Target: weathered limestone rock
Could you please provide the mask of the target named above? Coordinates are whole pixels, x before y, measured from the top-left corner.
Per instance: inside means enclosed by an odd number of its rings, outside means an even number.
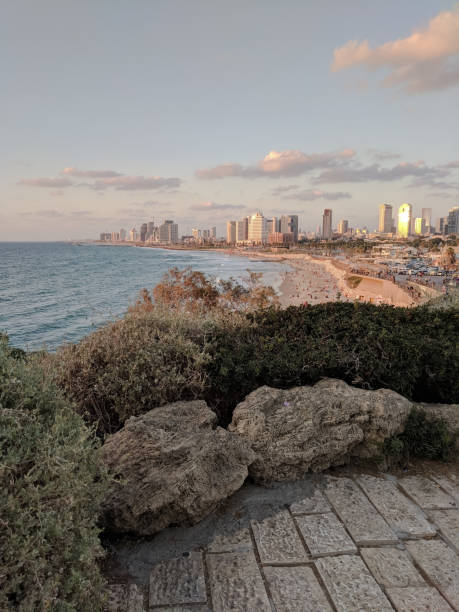
[[[412,405],[410,401],[393,391],[386,389],[372,391],[355,388],[340,380],[325,379],[312,386],[296,387],[288,390],[276,389],[264,386],[251,393],[236,407],[229,430],[237,433],[248,440],[258,456],[249,469],[250,473],[258,482],[292,480],[302,477],[306,471],[321,471],[331,466],[345,463],[351,454],[368,458],[380,452],[379,444],[386,438],[401,432]]]
[[[446,423],[449,430],[453,433],[457,433],[458,435],[456,439],[456,447],[459,449],[459,404],[440,404],[418,403],[415,407],[426,412],[427,417],[443,418]]]
[[[215,427],[216,417],[203,401],[177,402],[154,410],[143,415],[129,419],[122,430],[109,437],[101,449],[102,461],[118,479],[104,503],[105,518],[111,529],[120,532],[132,532],[142,535],[152,534],[172,524],[195,523],[214,510],[219,502],[240,488],[248,474],[248,466],[254,459],[254,454],[245,440],[219,427]]]

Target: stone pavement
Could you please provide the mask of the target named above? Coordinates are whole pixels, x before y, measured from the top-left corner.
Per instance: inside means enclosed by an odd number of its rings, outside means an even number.
[[[243,611],[278,612],[372,611],[427,612],[459,611],[459,478],[453,473],[446,476],[420,475],[395,477],[388,474],[375,476],[361,473],[335,477],[329,475],[311,476],[299,483],[284,484],[266,490],[250,485],[236,494],[224,512],[187,529],[169,529],[148,541],[121,544],[117,550],[118,560],[131,581],[112,585],[108,610],[123,612],[209,612]]]

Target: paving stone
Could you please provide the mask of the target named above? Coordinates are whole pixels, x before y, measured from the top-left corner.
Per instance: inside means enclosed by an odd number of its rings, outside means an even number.
[[[158,607],[150,608],[151,612],[212,612],[212,609],[207,606],[206,604],[202,605],[197,604],[199,605],[182,606],[162,607]]]
[[[394,483],[385,479],[367,475],[363,475],[358,477],[357,481],[375,506],[399,537],[421,537],[433,535],[436,533],[435,529],[428,523],[421,510],[399,491]]]
[[[452,609],[435,588],[426,586],[422,587],[394,588],[387,589],[387,593],[397,612],[450,612]]]
[[[398,543],[398,538],[383,518],[351,479],[347,478],[334,478],[328,477],[325,492],[337,513],[351,534],[355,542],[360,545]]]
[[[312,495],[290,505],[290,509],[293,515],[302,514],[306,514],[325,513],[331,511],[331,507],[326,499],[320,489],[316,489]]]
[[[335,515],[331,513],[324,514],[297,516],[296,519],[298,525],[312,556],[316,557],[344,553],[353,553],[357,552],[357,548]]]
[[[252,519],[251,523],[260,558],[263,564],[273,564],[300,563],[308,560],[308,555],[305,550],[297,531],[291,515],[286,509],[278,510],[272,515],[259,519]]]
[[[143,594],[136,584],[113,584],[108,586],[108,599],[105,608],[106,612],[144,612],[143,598]]]
[[[310,567],[301,566],[291,567],[279,567],[269,566],[264,568],[264,573],[268,582],[271,595],[277,612],[331,612],[332,609],[313,571]]]
[[[432,476],[433,480],[434,480],[447,492],[454,498],[457,504],[459,504],[459,479],[455,475],[451,475],[447,477],[443,476]]]
[[[209,573],[212,603],[214,612],[227,612],[228,610],[244,612],[252,611],[263,612],[271,612],[271,608],[260,572],[253,551],[243,553],[224,553],[207,555],[207,564]]]
[[[391,547],[384,547],[380,548],[362,548],[360,552],[363,558],[377,582],[386,588],[393,587],[399,588],[406,587],[425,586],[425,582],[421,575],[413,564],[410,557],[406,551]]]
[[[232,532],[222,533],[216,533],[213,538],[212,542],[208,546],[206,551],[214,553],[229,552],[244,552],[252,550],[253,547],[250,532],[248,528],[240,528]]]
[[[459,555],[459,510],[437,510],[435,511],[430,511],[429,516],[434,523],[439,527],[443,536]]]
[[[205,603],[207,599],[204,574],[203,562],[201,553],[193,552],[188,555],[157,563],[152,569],[150,576],[150,606],[168,606],[195,603]]]
[[[383,592],[372,576],[360,557],[353,555],[344,555],[336,557],[329,557],[316,560],[315,564],[337,610],[344,612],[364,611],[369,612],[387,612],[393,609]]]
[[[448,602],[453,608],[459,610],[459,557],[449,546],[439,539],[433,540],[423,540],[407,543],[407,549],[421,568],[429,578],[437,587]]]
[[[448,509],[455,508],[455,500],[441,489],[439,485],[430,479],[423,476],[411,476],[400,479],[398,482],[405,492],[423,509]]]

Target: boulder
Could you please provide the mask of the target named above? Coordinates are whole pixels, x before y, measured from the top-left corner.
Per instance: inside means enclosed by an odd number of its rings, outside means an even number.
[[[370,457],[380,453],[380,445],[385,438],[401,432],[412,406],[411,402],[394,391],[383,389],[374,391],[355,388],[342,381],[333,379],[324,379],[313,386],[296,387],[288,390],[277,389],[264,386],[249,394],[235,409],[229,430],[238,434],[250,443],[257,456],[249,469],[250,475],[257,481],[263,483],[274,481],[294,480],[300,478],[308,471],[321,471],[331,466],[345,463],[351,455]]]
[[[175,403],[154,409],[140,416],[129,418],[122,430],[107,438],[101,449],[102,460],[116,480],[104,504],[104,515],[109,529],[118,532],[131,532],[141,535],[150,535],[172,524],[193,524],[212,512],[219,503],[241,487],[248,474],[248,465],[256,458],[248,443],[242,438],[216,426],[216,415],[209,409],[204,401],[191,401]]]
[[[440,418],[445,421],[448,429],[452,434],[457,434],[456,443],[456,448],[459,448],[459,404],[444,404],[418,403],[414,405],[417,409],[425,411],[427,417],[432,418]]]

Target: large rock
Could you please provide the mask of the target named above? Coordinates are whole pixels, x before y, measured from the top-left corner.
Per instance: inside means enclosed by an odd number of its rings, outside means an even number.
[[[437,404],[419,403],[414,405],[418,409],[425,411],[427,418],[440,418],[445,421],[448,429],[451,433],[457,435],[456,442],[456,447],[459,448],[459,404]]]
[[[108,438],[101,449],[101,458],[117,480],[105,503],[104,509],[107,522],[112,530],[120,532],[132,532],[142,535],[152,534],[172,524],[195,523],[214,510],[220,502],[241,487],[248,473],[247,466],[254,460],[255,456],[248,443],[242,438],[216,426],[216,416],[203,401],[176,402],[176,403],[152,410],[142,416],[129,418],[123,429]]]
[[[380,444],[385,438],[401,432],[412,405],[410,401],[393,391],[386,389],[374,391],[359,389],[348,385],[341,380],[325,379],[312,386],[297,387],[287,390],[276,389],[264,386],[251,393],[236,407],[229,430],[238,434],[249,442],[258,456],[249,469],[249,474],[258,482],[292,480],[302,477],[306,471],[321,471],[331,466],[344,463],[350,455],[369,457],[380,453]]]

